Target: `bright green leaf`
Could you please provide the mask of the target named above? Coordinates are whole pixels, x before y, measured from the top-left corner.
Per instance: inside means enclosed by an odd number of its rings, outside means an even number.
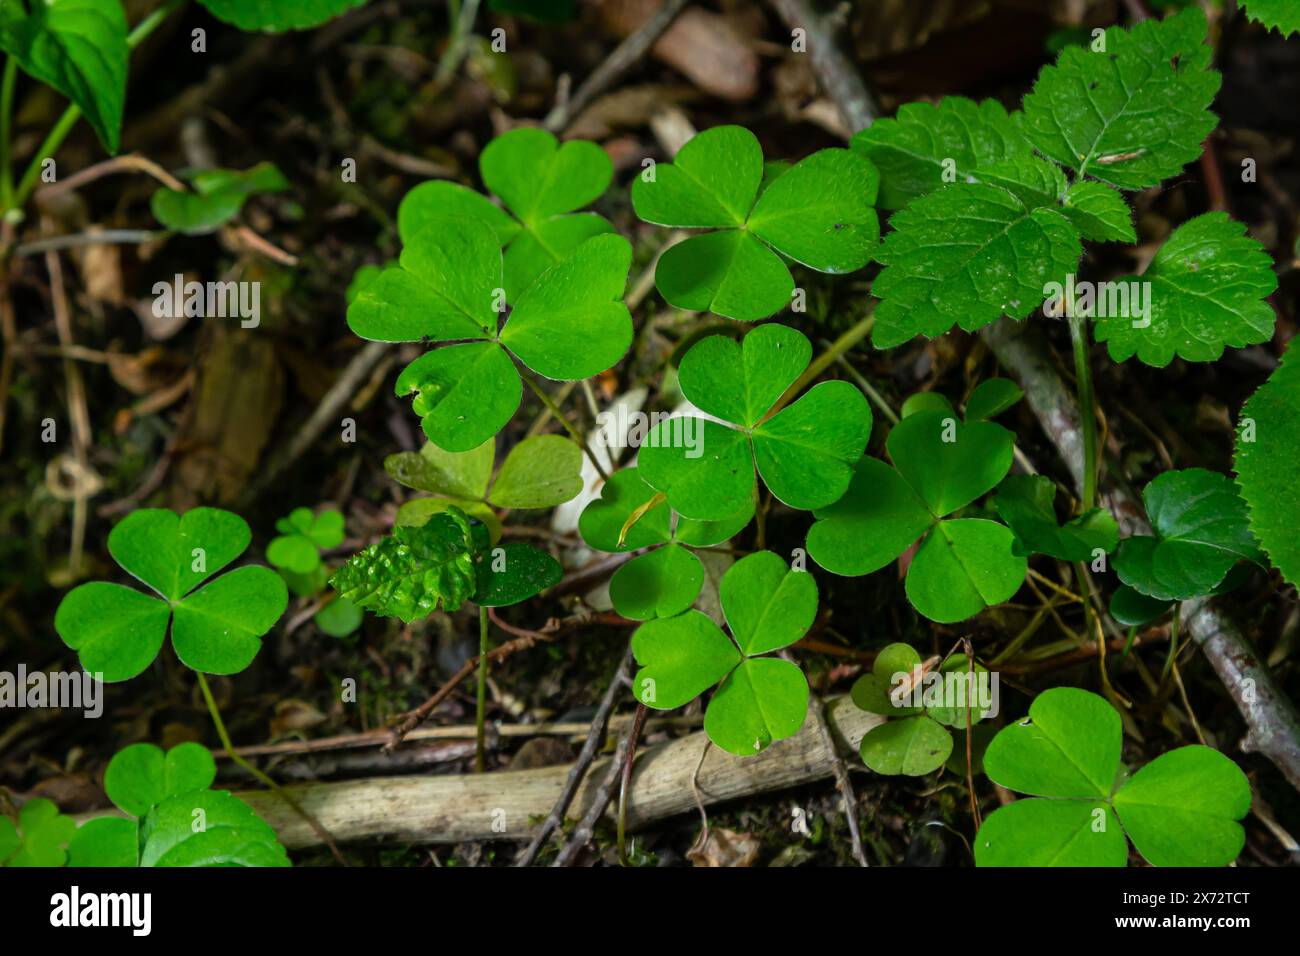
[[[68,866],[75,868],[111,868],[134,867],[138,866],[138,824],[135,820],[109,816],[91,819],[80,826],[68,842]]]
[[[861,739],[860,755],[868,767],[878,773],[889,775],[921,776],[939,768],[948,758],[954,745],[950,732],[927,716],[917,715],[889,721],[874,727]]]
[[[470,451],[487,441],[505,426],[518,407],[522,396],[522,384],[510,356],[495,342],[474,342],[443,347],[428,351],[408,365],[395,381],[394,392],[400,396],[416,392],[411,408],[420,416],[423,430],[429,440],[447,451],[460,452]]]
[[[1103,508],[1095,508],[1061,525],[1057,521],[1054,505],[1056,486],[1052,479],[1039,475],[1010,475],[999,485],[994,505],[999,515],[1016,535],[1015,553],[1025,556],[1037,553],[1046,554],[1067,561],[1086,561],[1094,558],[1096,549],[1110,554],[1118,545],[1118,526],[1113,516]]]
[[[491,478],[495,456],[495,440],[488,439],[477,446],[464,452],[449,452],[432,443],[426,443],[419,452],[402,452],[388,456],[384,462],[385,469],[390,476],[406,487],[452,498],[485,499]]]
[[[1271,30],[1275,29],[1285,37],[1300,32],[1300,9],[1290,0],[1242,0],[1242,4],[1248,16]]]
[[[264,567],[246,566],[234,570],[188,596],[174,606],[172,629],[173,646],[181,662],[192,669],[205,673],[223,675],[238,673],[250,664],[261,646],[261,636],[269,630],[284,612],[288,599],[286,585],[280,576]]]
[[[1012,433],[998,425],[981,421],[963,423],[939,411],[925,411],[908,416],[892,429],[887,440],[887,450],[897,469],[937,518],[945,516],[969,504],[997,485],[1007,473],[1012,463],[1014,439]]]
[[[849,488],[837,502],[814,512],[816,520],[807,537],[808,553],[820,566],[839,575],[858,576],[878,570],[897,558],[934,523],[934,518],[924,503],[897,471],[880,461],[864,457],[857,463]]]
[[[141,855],[140,866],[290,866],[289,859],[271,827],[259,818],[250,807],[228,792],[219,790],[198,790],[171,796],[149,811],[140,824]],[[205,825],[196,831],[194,824],[198,810]]]
[[[1030,706],[1029,716],[1002,729],[990,745],[984,757],[985,772],[992,781],[1013,791],[1044,797],[1110,798],[1121,758],[1121,725],[1119,715],[1102,697],[1074,688],[1057,686],[1038,695]]]
[[[1128,853],[1123,831],[1110,807],[1103,802],[1071,800],[1023,799],[997,809],[985,820],[976,837],[975,848],[976,865],[983,867],[1011,866],[1020,867],[1124,867],[1127,861]]]
[[[971,393],[966,404],[965,417],[968,422],[990,420],[1014,406],[1024,395],[1023,390],[1012,380],[1000,378],[991,378],[980,383]]]
[[[720,587],[720,601],[729,626],[742,652],[750,656],[781,649],[800,639],[812,625],[817,613],[817,590],[815,581],[809,573],[792,569],[777,555],[768,551],[760,551],[746,556],[734,564],[723,577]]]
[[[730,639],[705,615],[694,609],[675,616],[651,620],[641,625],[633,634],[632,647],[635,658],[641,668],[633,681],[634,693],[640,702],[653,709],[670,710],[682,706],[716,684],[740,663],[742,656]]]
[[[573,499],[582,489],[582,452],[573,441],[559,435],[538,435],[523,440],[510,451],[495,480],[489,498],[492,504],[500,508],[523,509],[549,508]]]
[[[933,621],[951,623],[967,619],[981,612],[985,606],[994,606],[1012,597],[1022,584],[1027,570],[1026,558],[1012,554],[1013,534],[999,523],[980,519],[953,519],[941,521],[922,543],[909,567],[905,585],[908,598],[917,611]]]
[[[792,736],[802,727],[808,708],[809,688],[802,671],[792,662],[771,658],[750,658],[741,662],[726,678],[713,696],[705,715],[705,729],[713,743],[730,753],[740,756],[756,754],[773,742]]]
[[[1065,195],[1061,210],[1084,239],[1103,242],[1119,242],[1133,244],[1137,241],[1132,212],[1122,195],[1103,183],[1087,180],[1074,182]]]
[[[261,163],[246,171],[217,169],[204,171],[192,177],[192,191],[181,191],[164,187],[155,192],[150,203],[152,215],[166,228],[190,235],[197,235],[211,232],[235,217],[249,197],[261,193],[285,191],[290,184],[272,163]]]
[[[698,558],[688,549],[676,544],[670,544],[634,558],[616,571],[609,583],[610,598],[615,610],[624,617],[633,620],[671,617],[684,611],[694,603],[703,585],[704,569]]]
[[[315,27],[341,14],[364,5],[369,0],[199,0],[215,17],[246,31],[280,32]]]

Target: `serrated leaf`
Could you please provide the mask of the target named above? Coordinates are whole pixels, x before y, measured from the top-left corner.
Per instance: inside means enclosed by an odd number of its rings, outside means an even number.
[[[616,571],[609,583],[610,598],[615,610],[623,617],[633,620],[646,620],[671,617],[684,611],[691,606],[699,595],[704,581],[704,569],[698,558],[687,548],[676,544],[670,544],[634,558]]]
[[[876,310],[873,339],[879,349],[896,346],[918,335],[937,337],[956,324],[968,331],[974,331],[1005,315],[1021,320],[1041,305],[1045,284],[1062,280],[1076,269],[1082,252],[1077,231],[1056,208],[1028,205],[1002,187],[981,183],[958,183],[917,199],[891,219],[894,230],[885,238],[877,257],[886,266],[874,282],[872,293],[883,300]]]
[[[1266,341],[1273,335],[1275,311],[1265,300],[1278,286],[1271,259],[1261,244],[1245,235],[1245,227],[1221,212],[1210,212],[1184,223],[1166,240],[1143,275],[1118,281],[1145,285],[1149,315],[1122,314],[1096,318],[1096,341],[1106,342],[1112,359],[1120,362],[1135,355],[1145,364],[1163,368],[1177,355],[1188,361],[1213,361],[1222,356],[1225,346],[1241,347]]]
[[[1084,239],[1105,242],[1117,241],[1132,244],[1137,241],[1131,210],[1121,194],[1105,184],[1089,180],[1077,181],[1070,186],[1061,205],[1061,211]]]
[[[393,534],[382,539],[351,559],[331,577],[330,584],[339,594],[361,607],[383,616],[396,617],[408,624],[425,618],[441,606],[448,610],[455,610],[475,593],[477,586],[474,539],[466,516],[457,509],[450,508],[430,516],[423,525],[396,527]]]
[[[1063,50],[1056,65],[1045,67],[1024,103],[1022,130],[1037,149],[1058,162],[1124,189],[1150,187],[1175,174],[1200,155],[1203,141],[1217,123],[1208,108],[1219,88],[1220,76],[1210,68],[1214,49],[1206,43],[1207,24],[1204,13],[1196,6],[1162,20],[1148,19],[1127,30],[1114,26],[1106,31],[1102,51],[1072,45]]]
[[[246,31],[282,32],[288,30],[312,28],[348,11],[365,5],[369,0],[199,0],[216,18]]]
[[[1054,506],[1056,487],[1052,479],[1039,475],[1010,475],[999,486],[994,506],[1000,516],[1016,535],[1015,553],[1025,556],[1037,553],[1068,561],[1090,561],[1098,549],[1109,555],[1118,545],[1118,526],[1113,516],[1104,509],[1094,508],[1062,525],[1058,523]]]
[[[1267,380],[1246,403],[1241,412],[1236,439],[1234,465],[1242,495],[1247,505],[1249,528],[1273,564],[1290,584],[1300,583],[1300,536],[1295,533],[1300,524],[1300,465],[1295,451],[1300,447],[1300,416],[1295,415],[1300,402],[1300,348],[1290,348]]]
[[[510,542],[486,552],[478,559],[476,572],[477,582],[472,600],[483,607],[501,607],[519,603],[558,583],[562,576],[562,570],[558,562],[548,553],[520,542]]]
[[[523,440],[510,451],[493,484],[489,497],[490,502],[498,508],[527,509],[550,508],[570,500],[582,490],[582,452],[575,443],[566,437],[555,435],[537,435]]]
[[[1271,30],[1276,29],[1284,38],[1294,33],[1300,33],[1300,9],[1290,0],[1242,0],[1242,5],[1250,19],[1262,24]]]
[[[864,763],[875,772],[887,775],[919,776],[929,773],[943,765],[952,751],[953,741],[950,732],[928,716],[916,715],[886,722],[871,729],[861,740],[859,751]]]
[[[1202,469],[1188,469],[1163,473],[1147,485],[1142,495],[1154,533],[1150,536],[1130,536],[1121,542],[1113,564],[1121,581],[1145,595],[1162,601],[1183,600],[1211,593],[1239,561],[1261,562],[1261,556],[1249,527],[1246,506],[1229,477]]]
[[[1019,867],[1121,867],[1126,865],[1128,854],[1123,831],[1111,808],[1104,801],[1023,799],[997,809],[986,819],[978,832],[974,848],[976,865],[982,867],[1012,866]]]
[[[470,518],[481,523],[487,529],[491,543],[497,543],[502,535],[502,525],[495,511],[483,502],[461,499],[423,497],[409,500],[399,507],[394,523],[395,527],[415,527],[424,525],[432,515],[454,510],[462,511]]]
[[[902,105],[894,118],[881,118],[853,136],[852,147],[868,156],[881,172],[879,205],[886,209],[899,209],[914,199],[956,181],[964,181],[982,166],[1030,154],[1031,148],[1001,104],[991,99],[977,103],[963,97],[944,97],[938,104],[912,103]],[[951,178],[945,179],[945,161],[951,161]]]
[[[118,0],[12,0],[0,6],[0,47],[27,74],[53,88],[71,100],[86,117],[106,151],[113,155],[118,151],[126,91],[129,54],[126,16]]]

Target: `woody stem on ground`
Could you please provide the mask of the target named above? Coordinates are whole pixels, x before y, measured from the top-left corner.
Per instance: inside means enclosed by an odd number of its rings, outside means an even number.
[[[481,773],[485,771],[485,722],[486,688],[489,665],[489,620],[487,607],[480,605],[479,612],[480,635],[476,698],[476,735],[475,772]]]
[[[521,369],[520,374],[523,380],[544,404],[551,413],[560,423],[575,443],[580,447],[602,479],[606,481],[610,477],[589,447],[586,441],[568,420],[563,412],[550,396],[531,375]]]
[[[342,866],[348,866],[347,861],[328,832],[300,803],[269,776],[254,766],[239,754],[234,747],[204,673],[195,670],[198,683],[219,738],[227,755],[233,762],[275,793],[299,816],[308,824]]]
[[[36,151],[16,189],[10,192],[6,187],[2,212],[22,207],[35,187],[43,162],[57,150],[82,114],[80,109],[75,104],[69,105]],[[185,4],[186,0],[170,0],[142,20],[127,36],[128,48],[133,49],[146,39],[166,19]],[[17,67],[11,55],[6,66],[6,81],[9,69]],[[9,148],[8,128],[3,135],[6,156]],[[8,183],[7,167],[0,174]],[[9,110],[5,110],[6,123]]]

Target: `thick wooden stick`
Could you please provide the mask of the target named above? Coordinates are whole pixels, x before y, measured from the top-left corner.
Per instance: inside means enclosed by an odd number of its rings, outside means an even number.
[[[562,792],[569,767],[563,766],[532,770],[443,776],[401,776],[285,787],[340,842],[375,841],[448,844],[479,840],[530,840],[538,821],[548,814]],[[704,804],[713,804],[802,785],[832,777],[834,758],[810,714],[799,734],[774,744],[758,755],[741,758],[712,747],[699,770],[698,786]],[[646,749],[635,764],[628,810],[628,826],[631,831],[695,809],[691,784],[707,736],[700,732]],[[256,791],[239,793],[276,831],[289,849],[318,845],[317,835],[273,793]],[[839,747],[855,754],[862,736],[883,719],[859,710],[846,697],[827,702],[827,717]],[[589,807],[608,761],[596,762],[570,808],[570,816],[580,816]]]

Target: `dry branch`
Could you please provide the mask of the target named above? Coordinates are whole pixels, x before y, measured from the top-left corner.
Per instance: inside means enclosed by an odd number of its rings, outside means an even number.
[[[340,842],[376,841],[449,844],[479,840],[527,841],[561,795],[570,768],[559,766],[533,770],[444,776],[401,776],[285,787]],[[758,755],[740,759],[712,746],[699,771],[700,798],[709,805],[829,779],[833,772],[834,752],[827,747],[813,719],[807,719],[798,735],[776,743]],[[628,827],[634,831],[669,817],[695,810],[691,781],[708,740],[703,731],[643,750],[635,764],[628,807]],[[316,833],[272,792],[256,791],[238,794],[272,825],[285,845],[294,849],[318,845]],[[854,753],[863,735],[883,719],[860,710],[844,697],[828,702],[827,717],[839,745]],[[597,761],[572,803],[570,816],[580,816],[591,805],[609,760]]]

